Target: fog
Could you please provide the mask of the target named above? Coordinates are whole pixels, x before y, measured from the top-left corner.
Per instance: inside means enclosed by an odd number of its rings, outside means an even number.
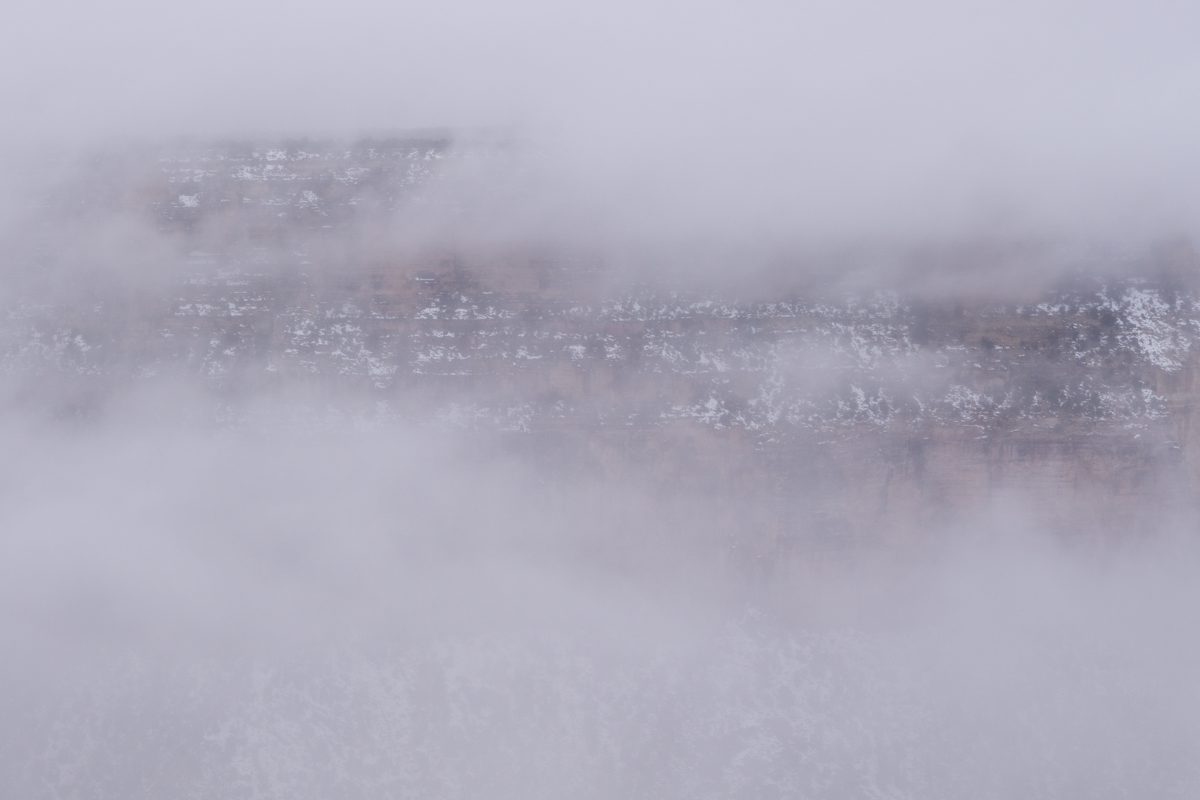
[[[1200,306],[1195,239],[1200,211],[1197,10],[1186,2],[838,3],[319,3],[14,2],[0,37],[0,169],[0,646],[0,796],[28,798],[939,798],[1192,797],[1200,793],[1200,610],[1195,403]]]
[[[4,137],[13,146],[155,140],[164,137],[354,135],[426,128],[506,130],[532,145],[541,183],[526,201],[537,211],[535,224],[578,225],[605,236],[753,239],[834,241],[1083,236],[1137,240],[1195,234],[1198,113],[1189,98],[1200,71],[1190,32],[1198,21],[1192,5],[1171,0],[1138,5],[1065,1],[964,5],[927,0],[886,7],[873,3],[652,3],[559,4],[525,0],[499,5],[469,1],[440,4],[219,2],[189,9],[125,0],[99,8],[75,3],[17,3],[5,32],[1,93],[9,113]]]
[[[102,797],[712,796],[935,797],[1189,796],[1197,786],[1197,598],[1195,543],[1178,535],[1111,548],[1072,548],[1044,534],[1018,500],[1007,498],[931,535],[941,543],[781,568],[767,584],[733,573],[724,554],[746,531],[713,528],[711,503],[697,496],[680,508],[626,485],[547,478],[505,458],[467,458],[476,447],[396,427],[297,429],[278,425],[236,432],[123,419],[83,433],[17,427],[9,420],[3,481],[4,786],[16,795]]]

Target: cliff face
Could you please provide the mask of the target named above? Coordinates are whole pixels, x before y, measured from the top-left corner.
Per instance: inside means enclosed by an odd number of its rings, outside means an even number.
[[[205,385],[216,413],[236,422],[248,413],[247,399],[269,397],[297,413],[328,412],[472,431],[548,463],[589,474],[634,476],[660,489],[752,498],[763,510],[762,549],[830,549],[929,527],[967,508],[1014,493],[1031,499],[1047,521],[1065,530],[1126,530],[1146,501],[1192,491],[1200,449],[1196,412],[1200,294],[1186,278],[1075,279],[1022,301],[931,299],[896,291],[852,294],[781,291],[769,299],[728,288],[675,290],[640,282],[601,280],[596,262],[558,252],[421,250],[366,246],[389,219],[432,206],[460,210],[437,190],[439,174],[466,157],[434,139],[366,143],[343,149],[309,143],[269,148],[227,146],[163,155],[150,165],[95,170],[46,206],[84,217],[113,203],[154,228],[172,266],[121,287],[97,279],[66,294],[27,287],[10,295],[0,336],[3,364],[17,399],[68,416],[92,414],[116,389],[178,375]]]

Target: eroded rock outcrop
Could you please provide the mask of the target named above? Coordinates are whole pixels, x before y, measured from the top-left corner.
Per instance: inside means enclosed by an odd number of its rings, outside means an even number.
[[[10,294],[0,336],[0,358],[17,400],[47,406],[57,415],[93,414],[116,391],[173,375],[204,386],[215,413],[236,425],[251,398],[270,397],[287,407],[477,432],[554,463],[601,475],[639,475],[666,490],[750,496],[771,510],[764,528],[770,547],[840,546],[878,538],[880,531],[921,528],[1009,492],[1036,499],[1050,521],[1066,529],[1128,529],[1141,499],[1191,493],[1200,451],[1195,406],[1200,339],[1200,289],[1187,269],[1113,278],[1077,273],[1025,298],[924,296],[900,291],[779,291],[771,295],[604,278],[602,263],[561,250],[370,247],[397,217],[433,206],[456,211],[458,199],[438,189],[446,173],[473,155],[432,139],[367,142],[347,147],[302,143],[273,147],[231,145],[162,153],[150,166],[94,169],[75,200],[66,189],[45,208],[73,207],[85,217],[112,202],[146,224],[174,255],[152,280],[94,281],[67,293],[27,288]],[[63,254],[41,256],[52,269]]]

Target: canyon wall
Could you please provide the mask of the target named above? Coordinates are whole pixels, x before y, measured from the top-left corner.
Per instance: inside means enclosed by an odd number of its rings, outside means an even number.
[[[1073,536],[1137,532],[1141,510],[1193,496],[1200,456],[1196,411],[1200,294],[1194,257],[1187,250],[1123,275],[1081,265],[1041,285],[999,293],[929,294],[896,287],[866,291],[793,281],[766,292],[751,281],[672,281],[655,274],[615,274],[588,248],[506,243],[460,245],[434,235],[417,244],[394,233],[418,213],[471,214],[471,205],[438,189],[438,169],[465,157],[443,140],[368,141],[345,148],[301,142],[269,148],[227,145],[97,161],[45,200],[32,217],[98,232],[94,252],[57,251],[52,227],[31,225],[31,244],[14,271],[0,341],[11,401],[55,416],[87,420],[121,391],[170,379],[204,387],[205,413],[230,424],[247,424],[265,397],[277,414],[328,415],[462,431],[550,470],[633,481],[663,495],[696,494],[762,510],[759,521],[725,520],[726,528],[753,526],[758,553],[843,551],[934,531],[964,512],[1018,497],[1044,524]],[[113,263],[113,231],[130,230],[145,246],[123,250],[136,269]],[[73,259],[95,269],[64,269]]]

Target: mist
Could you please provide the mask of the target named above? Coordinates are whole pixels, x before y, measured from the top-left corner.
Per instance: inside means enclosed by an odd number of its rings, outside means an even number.
[[[127,0],[101,9],[69,4],[17,4],[4,43],[3,95],[10,110],[6,147],[56,144],[63,147],[180,137],[353,135],[432,128],[512,131],[529,144],[540,183],[523,202],[543,234],[567,224],[594,235],[638,238],[772,240],[786,244],[1036,237],[1134,240],[1194,235],[1197,112],[1188,100],[1200,68],[1189,34],[1198,19],[1188,3],[1014,3],[966,7],[927,0],[889,8],[867,3],[753,3],[735,10],[716,4],[554,4],[537,2],[424,4],[216,3],[189,10]]]
[[[17,3],[0,35],[0,170],[0,645],[0,796],[32,798],[727,798],[1194,797],[1200,790],[1200,658],[1196,480],[1200,474],[1200,265],[1196,245],[1200,62],[1191,37],[1200,16],[1188,3],[775,3],[289,3]]]
[[[371,796],[827,796],[955,797],[1189,795],[1197,783],[1196,601],[1194,541],[1177,535],[1111,550],[1056,543],[1013,497],[935,533],[938,544],[781,565],[770,580],[749,580],[723,556],[749,533],[713,524],[711,503],[696,495],[677,506],[623,484],[545,477],[505,458],[465,460],[473,446],[392,426],[299,432],[292,426],[233,433],[121,419],[85,433],[6,429],[6,448],[24,454],[4,471],[4,785],[24,796],[366,797]]]

